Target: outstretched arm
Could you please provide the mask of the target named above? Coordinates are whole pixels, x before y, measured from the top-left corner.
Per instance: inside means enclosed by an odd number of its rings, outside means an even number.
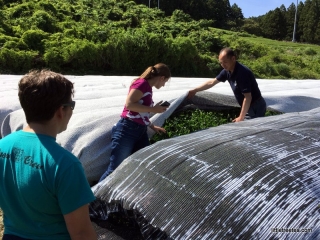
[[[89,209],[87,204],[86,204],[70,213],[64,215],[64,217],[67,227],[69,233],[72,240],[97,240],[97,236],[92,225],[89,215]]]
[[[234,122],[238,122],[243,121],[250,107],[252,101],[252,97],[251,92],[249,93],[244,93],[244,98],[243,103],[241,109],[240,115],[232,121]]]
[[[194,97],[197,92],[206,90],[212,87],[218,83],[220,82],[215,78],[216,79],[212,79],[204,83],[193,89],[189,91],[188,96],[188,98],[190,98]]]

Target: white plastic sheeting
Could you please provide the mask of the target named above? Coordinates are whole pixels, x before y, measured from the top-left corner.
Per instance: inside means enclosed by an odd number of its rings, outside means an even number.
[[[285,239],[319,239],[319,169],[319,154],[320,80],[263,80],[259,79],[258,84],[269,108],[287,113],[280,116],[269,117],[221,126],[192,134],[159,142],[132,155],[111,175],[101,184],[93,188],[99,200],[105,201],[106,205],[117,203],[123,209],[133,211],[145,238],[152,239],[151,234],[156,232],[164,238],[185,239],[221,239],[226,238]],[[104,76],[67,76],[75,85],[76,108],[66,131],[58,135],[57,142],[77,156],[83,164],[89,183],[96,181],[105,170],[107,166],[109,154],[111,128],[118,120],[123,107],[130,83],[134,77]],[[22,128],[25,123],[24,115],[19,103],[17,93],[17,83],[22,76],[0,75],[0,113],[1,137]],[[154,115],[151,120],[160,126],[184,100],[188,90],[209,79],[179,78],[173,77],[165,88],[154,90],[154,101],[167,100],[173,103],[165,113]],[[224,95],[221,101],[233,106],[233,95],[228,83],[221,83],[207,91]],[[313,229],[308,233],[276,233],[271,230],[282,229]],[[96,226],[100,240],[111,234]],[[106,209],[100,209],[101,216]]]
[[[70,80],[75,83],[75,94],[76,106],[67,130],[57,136],[57,142],[77,156],[83,164],[88,179],[90,183],[97,181],[106,168],[109,161],[110,149],[110,140],[111,128],[118,120],[121,112],[123,108],[129,85],[134,78],[129,76],[65,76]],[[259,79],[258,83],[262,93],[266,100],[268,107],[275,109],[282,112],[293,112],[310,110],[320,106],[320,81],[316,80],[263,80]],[[11,132],[22,128],[25,124],[24,114],[20,106],[18,98],[18,82],[22,76],[18,75],[0,75],[0,113],[1,137],[5,136]],[[167,111],[163,114],[157,114],[153,116],[152,120],[155,124],[162,125],[165,119],[169,117],[184,99],[188,91],[192,88],[209,79],[199,78],[177,78],[173,77],[161,90],[154,89],[154,101],[167,100],[173,103]],[[218,93],[226,95],[233,99],[233,94],[228,83],[221,83],[207,91],[209,92]],[[153,134],[150,129],[149,135]]]

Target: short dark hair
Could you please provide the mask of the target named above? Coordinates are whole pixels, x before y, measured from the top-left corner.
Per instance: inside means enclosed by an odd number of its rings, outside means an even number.
[[[234,50],[228,47],[225,47],[227,48],[223,48],[220,52],[219,55],[223,52],[225,52],[227,57],[230,58],[232,58],[234,56],[236,58],[237,58],[236,54]]]
[[[42,123],[49,120],[53,117],[56,110],[65,103],[69,102],[74,93],[73,83],[67,79],[62,75],[45,69],[43,70],[32,70],[27,74],[22,77],[18,84],[19,88],[18,94],[20,103],[25,113],[27,123],[34,122]]]

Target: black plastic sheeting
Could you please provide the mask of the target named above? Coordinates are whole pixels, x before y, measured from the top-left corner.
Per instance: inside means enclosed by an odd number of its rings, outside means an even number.
[[[320,107],[307,112],[292,113],[227,124],[186,135],[158,142],[133,154],[122,163],[114,173],[93,188],[97,200],[90,205],[90,212],[100,239],[137,239],[320,239]],[[118,214],[118,222],[127,224],[128,228],[123,227],[122,231],[128,233],[122,235],[105,226]],[[140,235],[135,231],[140,230]]]

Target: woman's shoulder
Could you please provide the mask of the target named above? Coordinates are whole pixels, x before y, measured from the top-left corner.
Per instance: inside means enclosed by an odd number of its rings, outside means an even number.
[[[132,83],[131,88],[132,88],[138,89],[151,88],[147,80],[143,79],[144,78],[141,78],[137,79]]]
[[[138,78],[134,80],[132,84],[133,85],[134,84],[138,84],[147,83],[147,80],[143,78]]]

